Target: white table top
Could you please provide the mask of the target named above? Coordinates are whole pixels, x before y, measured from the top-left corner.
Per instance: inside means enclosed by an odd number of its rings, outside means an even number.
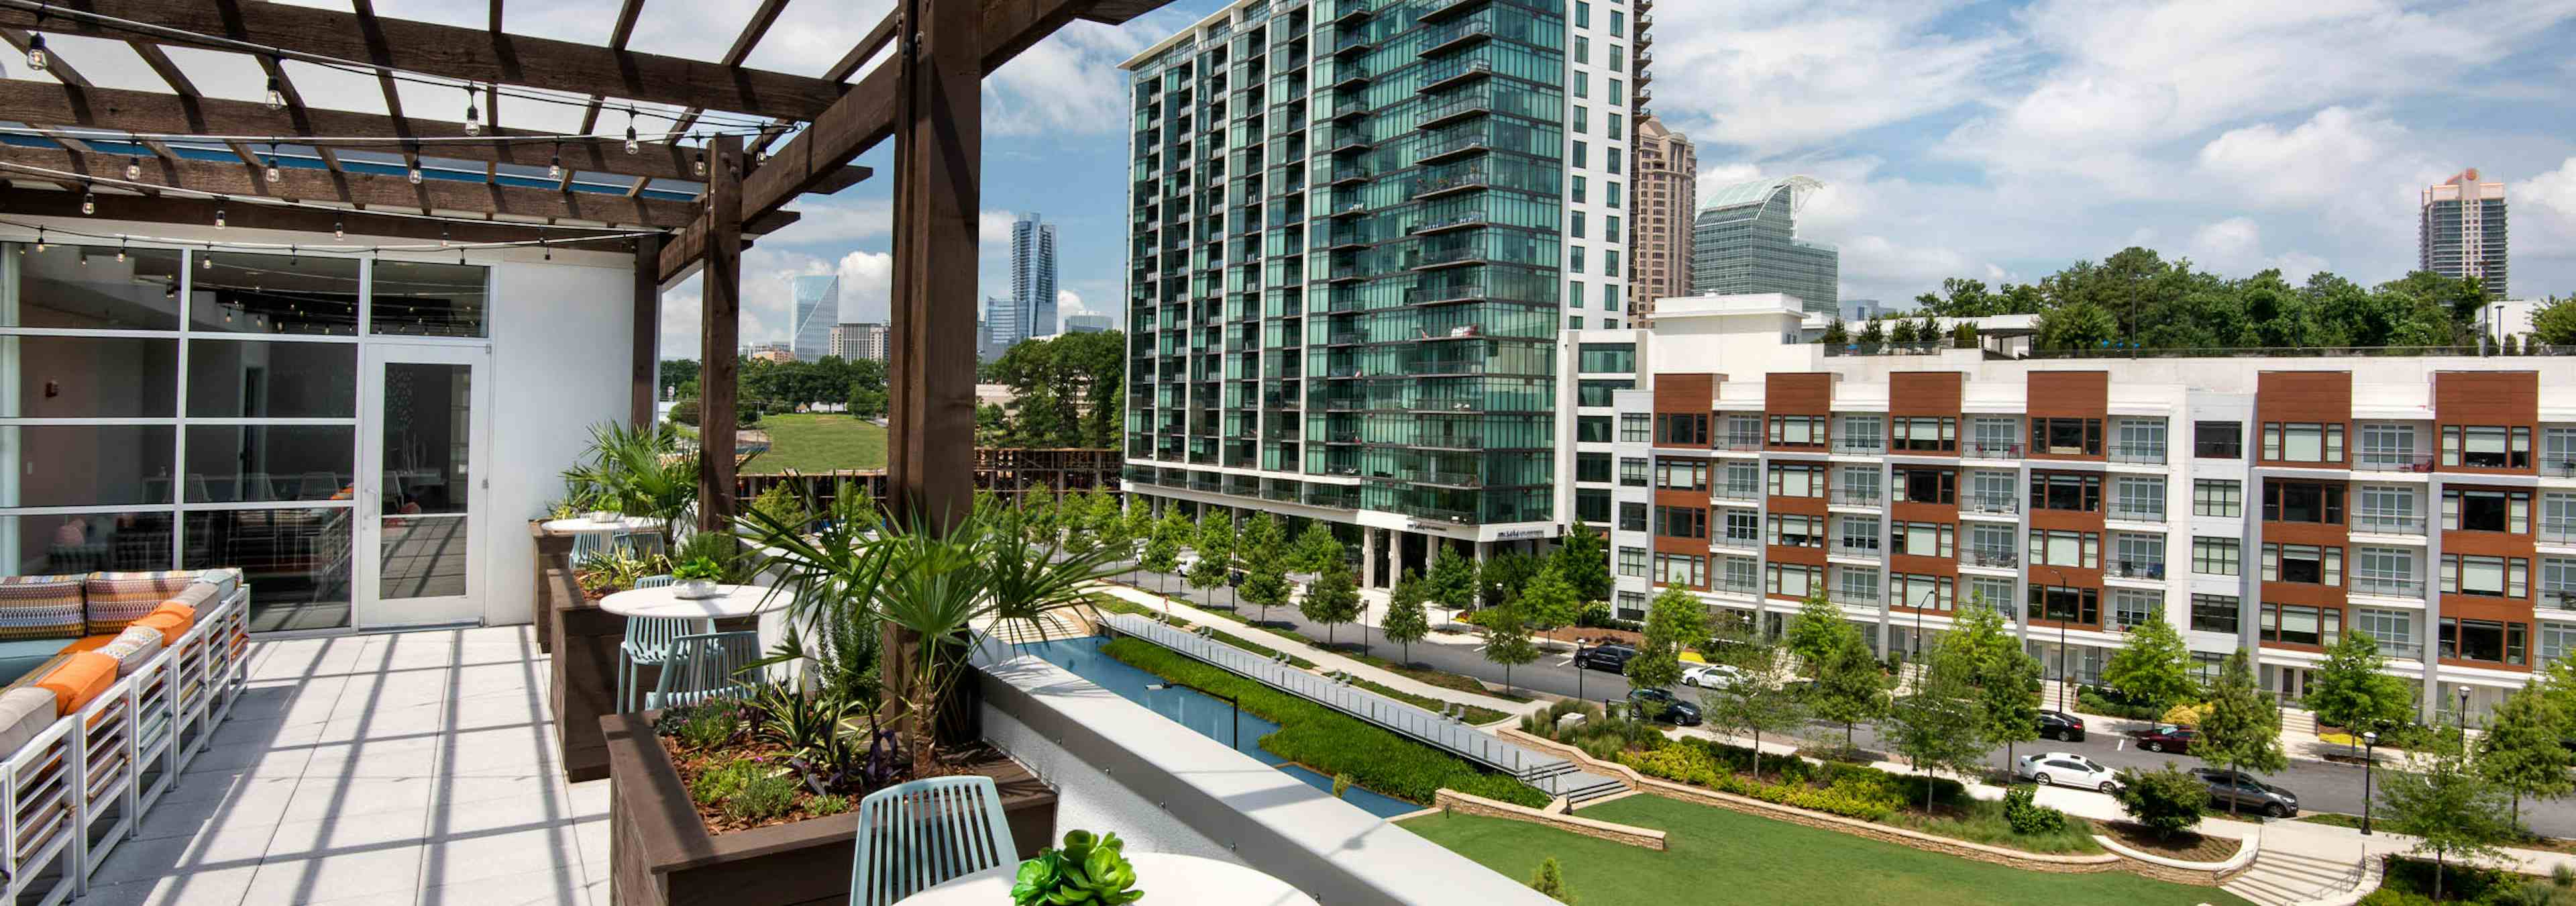
[[[751,616],[766,611],[784,608],[792,601],[792,595],[780,591],[773,597],[771,587],[748,585],[719,585],[720,594],[713,598],[693,600],[678,598],[679,587],[675,584],[670,586],[634,589],[612,593],[600,600],[599,608],[610,613],[630,617],[650,617],[729,618]]]
[[[541,528],[549,532],[565,534],[588,534],[630,531],[657,530],[661,527],[659,521],[648,517],[628,517],[615,521],[602,522],[583,517],[553,520],[542,523]]]
[[[1141,903],[1202,903],[1235,906],[1317,906],[1316,901],[1275,878],[1235,863],[1184,855],[1159,853],[1130,853],[1126,856],[1135,869],[1138,889],[1147,892]],[[903,898],[895,906],[991,906],[1011,903],[1010,890],[1016,878],[1018,862],[1014,861],[999,867],[961,877]]]

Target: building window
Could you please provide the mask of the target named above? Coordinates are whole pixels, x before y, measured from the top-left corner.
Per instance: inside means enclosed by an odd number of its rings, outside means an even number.
[[[1893,552],[1913,556],[1951,558],[1955,556],[1955,525],[1942,523],[1898,522],[1891,525]]]
[[[1890,420],[1890,450],[1950,452],[1957,449],[1957,419],[1953,417],[1897,417]]]
[[[1863,516],[1841,516],[1835,518],[1839,528],[1838,545],[1841,550],[1872,557],[1880,550],[1879,522],[1875,517]]]
[[[2354,550],[2351,590],[2356,593],[2411,597],[2421,597],[2423,589],[2415,569],[2415,555],[2408,549],[2385,547],[2359,547]]]
[[[2032,563],[2039,565],[2093,569],[2101,568],[2101,537],[2099,533],[2056,530],[2031,529],[2029,533],[2029,553]]]
[[[1774,463],[1770,468],[1770,495],[1780,497],[1822,498],[1826,488],[1826,467],[1822,465],[1798,465]]]
[[[2402,660],[2420,658],[2421,651],[2413,631],[2414,617],[2410,612],[2370,608],[2354,608],[2352,612],[2354,631],[2368,635],[2375,642],[2380,655]]]
[[[1643,577],[1647,575],[1647,550],[1643,548],[1622,546],[1618,552],[1618,567],[1620,575],[1625,576]]]
[[[2266,481],[2263,517],[2265,521],[2339,525],[2344,523],[2344,487],[2340,485],[2279,481]]]
[[[2270,581],[2341,586],[2343,551],[2342,547],[2267,543],[2263,545],[2264,557],[2262,580]]]
[[[1769,417],[1769,441],[1772,446],[1822,447],[1827,443],[1826,420],[1823,416],[1806,416],[1774,415]]]
[[[2439,645],[2441,658],[2518,665],[2523,665],[2528,624],[2517,622],[2508,623],[2496,621],[2442,618]]]
[[[2357,451],[2356,465],[2363,468],[2375,468],[2385,470],[2411,468],[2415,460],[2415,430],[2413,425],[2398,423],[2364,423],[2359,426],[2359,447]]]
[[[1725,418],[1726,449],[1744,451],[1757,450],[1762,447],[1764,438],[1763,423],[1759,416],[1741,415],[1730,415]]]
[[[2576,626],[2552,623],[2542,623],[2540,629],[2540,651],[2541,664],[2545,665],[2564,657],[2572,650],[2576,650]]]
[[[2264,603],[2262,609],[2259,637],[2264,642],[2316,646],[2330,646],[2339,641],[2342,617],[2341,609]]]
[[[2242,459],[2242,424],[2234,421],[2198,421],[2194,427],[2195,456],[2199,458],[2222,459]]]
[[[2527,559],[2477,555],[2443,554],[2440,569],[2441,589],[2446,593],[2520,599],[2527,597],[2529,563]]]
[[[2113,536],[2114,565],[2121,576],[2133,578],[2160,579],[2165,578],[2165,537],[2154,534],[2122,533]]]
[[[2159,593],[2135,589],[2118,589],[2111,593],[2113,621],[2112,626],[2124,629],[2145,624],[2160,619],[2162,602]]]
[[[2423,525],[2415,504],[2416,489],[2403,486],[2363,486],[2358,489],[2351,525],[2352,531],[2360,533],[2419,535],[2423,533]]]
[[[1889,578],[1890,605],[1942,612],[1952,611],[1954,605],[1954,579],[1949,577],[1897,573]]]
[[[1610,517],[1611,505],[1610,491],[1605,488],[1577,488],[1575,495],[1575,516],[1577,521],[1592,523],[1607,523]]]
[[[2029,588],[2026,619],[2033,622],[2045,620],[2054,622],[2098,625],[2100,621],[2098,589],[2042,585],[2034,583]]]
[[[2235,596],[2208,594],[2193,594],[2191,609],[2191,628],[2195,630],[2235,635],[2239,630],[2240,600]]]
[[[2531,429],[2526,427],[2443,425],[2442,430],[2442,465],[2473,468],[2526,469],[2530,467]]]
[[[1906,502],[1956,505],[1956,472],[1946,469],[1899,467],[1891,471],[1896,502]]]
[[[1835,585],[1832,595],[1836,603],[1857,604],[1873,604],[1879,600],[1880,590],[1878,571],[1872,567],[1839,566],[1833,569]]]
[[[1607,443],[1612,441],[1612,419],[1608,416],[1578,416],[1577,421],[1577,441],[1584,443]]]
[[[1648,462],[1645,458],[1621,457],[1620,462],[1620,482],[1623,486],[1638,487],[1648,487]],[[1685,466],[1679,470],[1684,481],[1688,480],[1688,461],[1678,461],[1658,458],[1654,463],[1659,474],[1671,471],[1677,465]],[[1701,461],[1701,466],[1704,471],[1705,463]]]
[[[2213,479],[2195,479],[2194,484],[2194,515],[2201,516],[2240,518],[2242,514],[2242,499],[2241,482],[2235,480]]]
[[[1691,446],[1704,447],[1709,445],[1709,415],[1700,413],[1658,413],[1655,417],[1655,441],[1659,444],[1670,446]]]
[[[1837,419],[1835,446],[1838,451],[1853,452],[1875,452],[1883,450],[1884,424],[1881,417],[1873,415],[1862,416],[1846,415]]]
[[[2016,561],[2015,529],[2011,526],[1980,522],[1968,524],[1968,541],[1970,562],[1983,566],[2014,566]]]
[[[2097,512],[2101,510],[2102,476],[2095,474],[2033,473],[2029,483],[2032,508],[2067,511]]]
[[[2102,451],[2102,423],[2100,419],[2034,417],[2030,419],[2031,431],[2031,447],[2033,452],[2054,455],[2100,455]]]
[[[1617,618],[1628,620],[1644,620],[1647,600],[1643,593],[1631,591],[1618,591],[1617,596]]]
[[[1578,350],[1578,370],[1583,373],[1603,373],[1632,374],[1636,373],[1635,354],[1635,343],[1582,343]],[[1635,414],[1642,425],[1645,415]],[[1639,440],[1644,440],[1641,426]]]
[[[2241,539],[2201,536],[2195,536],[2193,540],[2193,572],[2201,574],[2234,576],[2241,574]]]
[[[1611,456],[1605,453],[1578,453],[1576,457],[1576,481],[1584,483],[1608,483],[1612,481]]]
[[[1991,609],[2004,616],[2007,620],[2011,619],[2010,603],[2015,597],[2013,580],[1990,577],[1973,577],[1968,580],[1968,597],[1966,603],[1967,607]]]
[[[1762,531],[1759,511],[1739,508],[1728,508],[1723,513],[1723,523],[1724,539],[1735,546],[1749,547],[1761,545]]]
[[[1759,562],[1752,558],[1740,557],[1721,558],[1723,570],[1723,584],[1720,590],[1746,594],[1755,593],[1760,586]]]
[[[2576,475],[2576,427],[2548,427],[2543,430],[2543,441],[2542,468],[2551,474],[2561,476]]]
[[[1698,555],[1676,554],[1658,552],[1654,554],[1654,567],[1653,582],[1663,585],[1679,585],[1691,587],[1706,587],[1706,558]]]
[[[1811,548],[1822,548],[1824,544],[1826,520],[1822,517],[1781,514],[1772,514],[1770,518],[1770,543],[1779,546]]]
[[[2345,425],[2341,423],[2294,423],[2268,422],[2264,425],[2263,459],[2271,461],[2334,463],[2344,462]]]
[[[1764,490],[1759,463],[1749,461],[1727,461],[1724,470],[1724,486],[1718,494],[1732,499],[1747,500],[1760,496]]]
[[[1767,582],[1766,589],[1769,594],[1802,598],[1825,592],[1821,568],[1810,565],[1787,564],[1774,562],[1767,565]]]
[[[1578,406],[1585,407],[1607,407],[1613,405],[1613,392],[1634,388],[1634,379],[1584,379],[1577,382]]]
[[[2443,509],[2444,527],[2450,530],[2501,532],[2516,534],[2529,534],[2531,492],[2515,491],[2464,489],[2445,489]]]
[[[2115,504],[2111,517],[2135,521],[2163,522],[2165,516],[2165,490],[2164,479],[2157,477],[2124,477],[2114,480]]]
[[[1847,466],[1838,469],[1835,475],[1835,487],[1841,492],[1836,496],[1839,500],[1852,503],[1875,504],[1880,496],[1881,472],[1875,467]]]
[[[1657,534],[1664,537],[1703,539],[1707,537],[1708,513],[1706,509],[1694,507],[1678,507],[1657,505],[1656,510]]]
[[[1652,434],[1649,415],[1642,413],[1624,413],[1620,415],[1619,431],[1619,441],[1623,443],[1650,443]]]
[[[1621,531],[1642,532],[1646,530],[1646,504],[1639,502],[1620,502],[1619,507],[1619,518],[1618,527]]]

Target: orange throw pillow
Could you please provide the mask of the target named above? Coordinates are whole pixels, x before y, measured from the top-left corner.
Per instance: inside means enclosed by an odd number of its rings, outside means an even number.
[[[163,634],[165,646],[174,646],[193,624],[193,617],[166,610],[157,610],[130,625],[150,628],[158,630]]]
[[[70,655],[52,672],[34,684],[55,694],[60,715],[69,715],[87,704],[112,686],[118,675],[118,662],[114,657],[94,652],[78,652]]]

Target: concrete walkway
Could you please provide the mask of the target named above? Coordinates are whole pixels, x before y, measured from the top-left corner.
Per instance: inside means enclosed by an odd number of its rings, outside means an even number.
[[[1544,710],[1549,703],[1542,698],[1523,703],[1431,685],[1283,635],[1251,627],[1222,615],[1197,608],[1188,603],[1159,596],[1149,591],[1121,585],[1104,585],[1105,589],[1119,598],[1160,612],[1167,608],[1172,615],[1199,626],[1308,660],[1325,672],[1341,671],[1407,693],[1441,701],[1492,709],[1518,715]]]

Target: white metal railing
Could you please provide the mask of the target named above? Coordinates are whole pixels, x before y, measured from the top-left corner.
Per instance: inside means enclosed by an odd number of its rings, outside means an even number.
[[[2424,580],[2364,576],[2354,575],[2350,579],[2350,591],[2355,593],[2410,598],[2421,598],[2425,596],[2426,584]]]
[[[1572,766],[1566,760],[1527,749],[1439,714],[1318,675],[1133,614],[1109,614],[1105,620],[1112,629],[1162,646],[1184,655],[1297,695],[1520,778],[1554,773]]]
[[[2165,519],[2164,509],[2123,504],[2115,501],[2107,507],[2106,518],[2129,521],[2162,523]]]
[[[2400,535],[2424,535],[2427,527],[2425,518],[2406,514],[2394,514],[2363,512],[2352,513],[2350,528],[2354,533]]]

